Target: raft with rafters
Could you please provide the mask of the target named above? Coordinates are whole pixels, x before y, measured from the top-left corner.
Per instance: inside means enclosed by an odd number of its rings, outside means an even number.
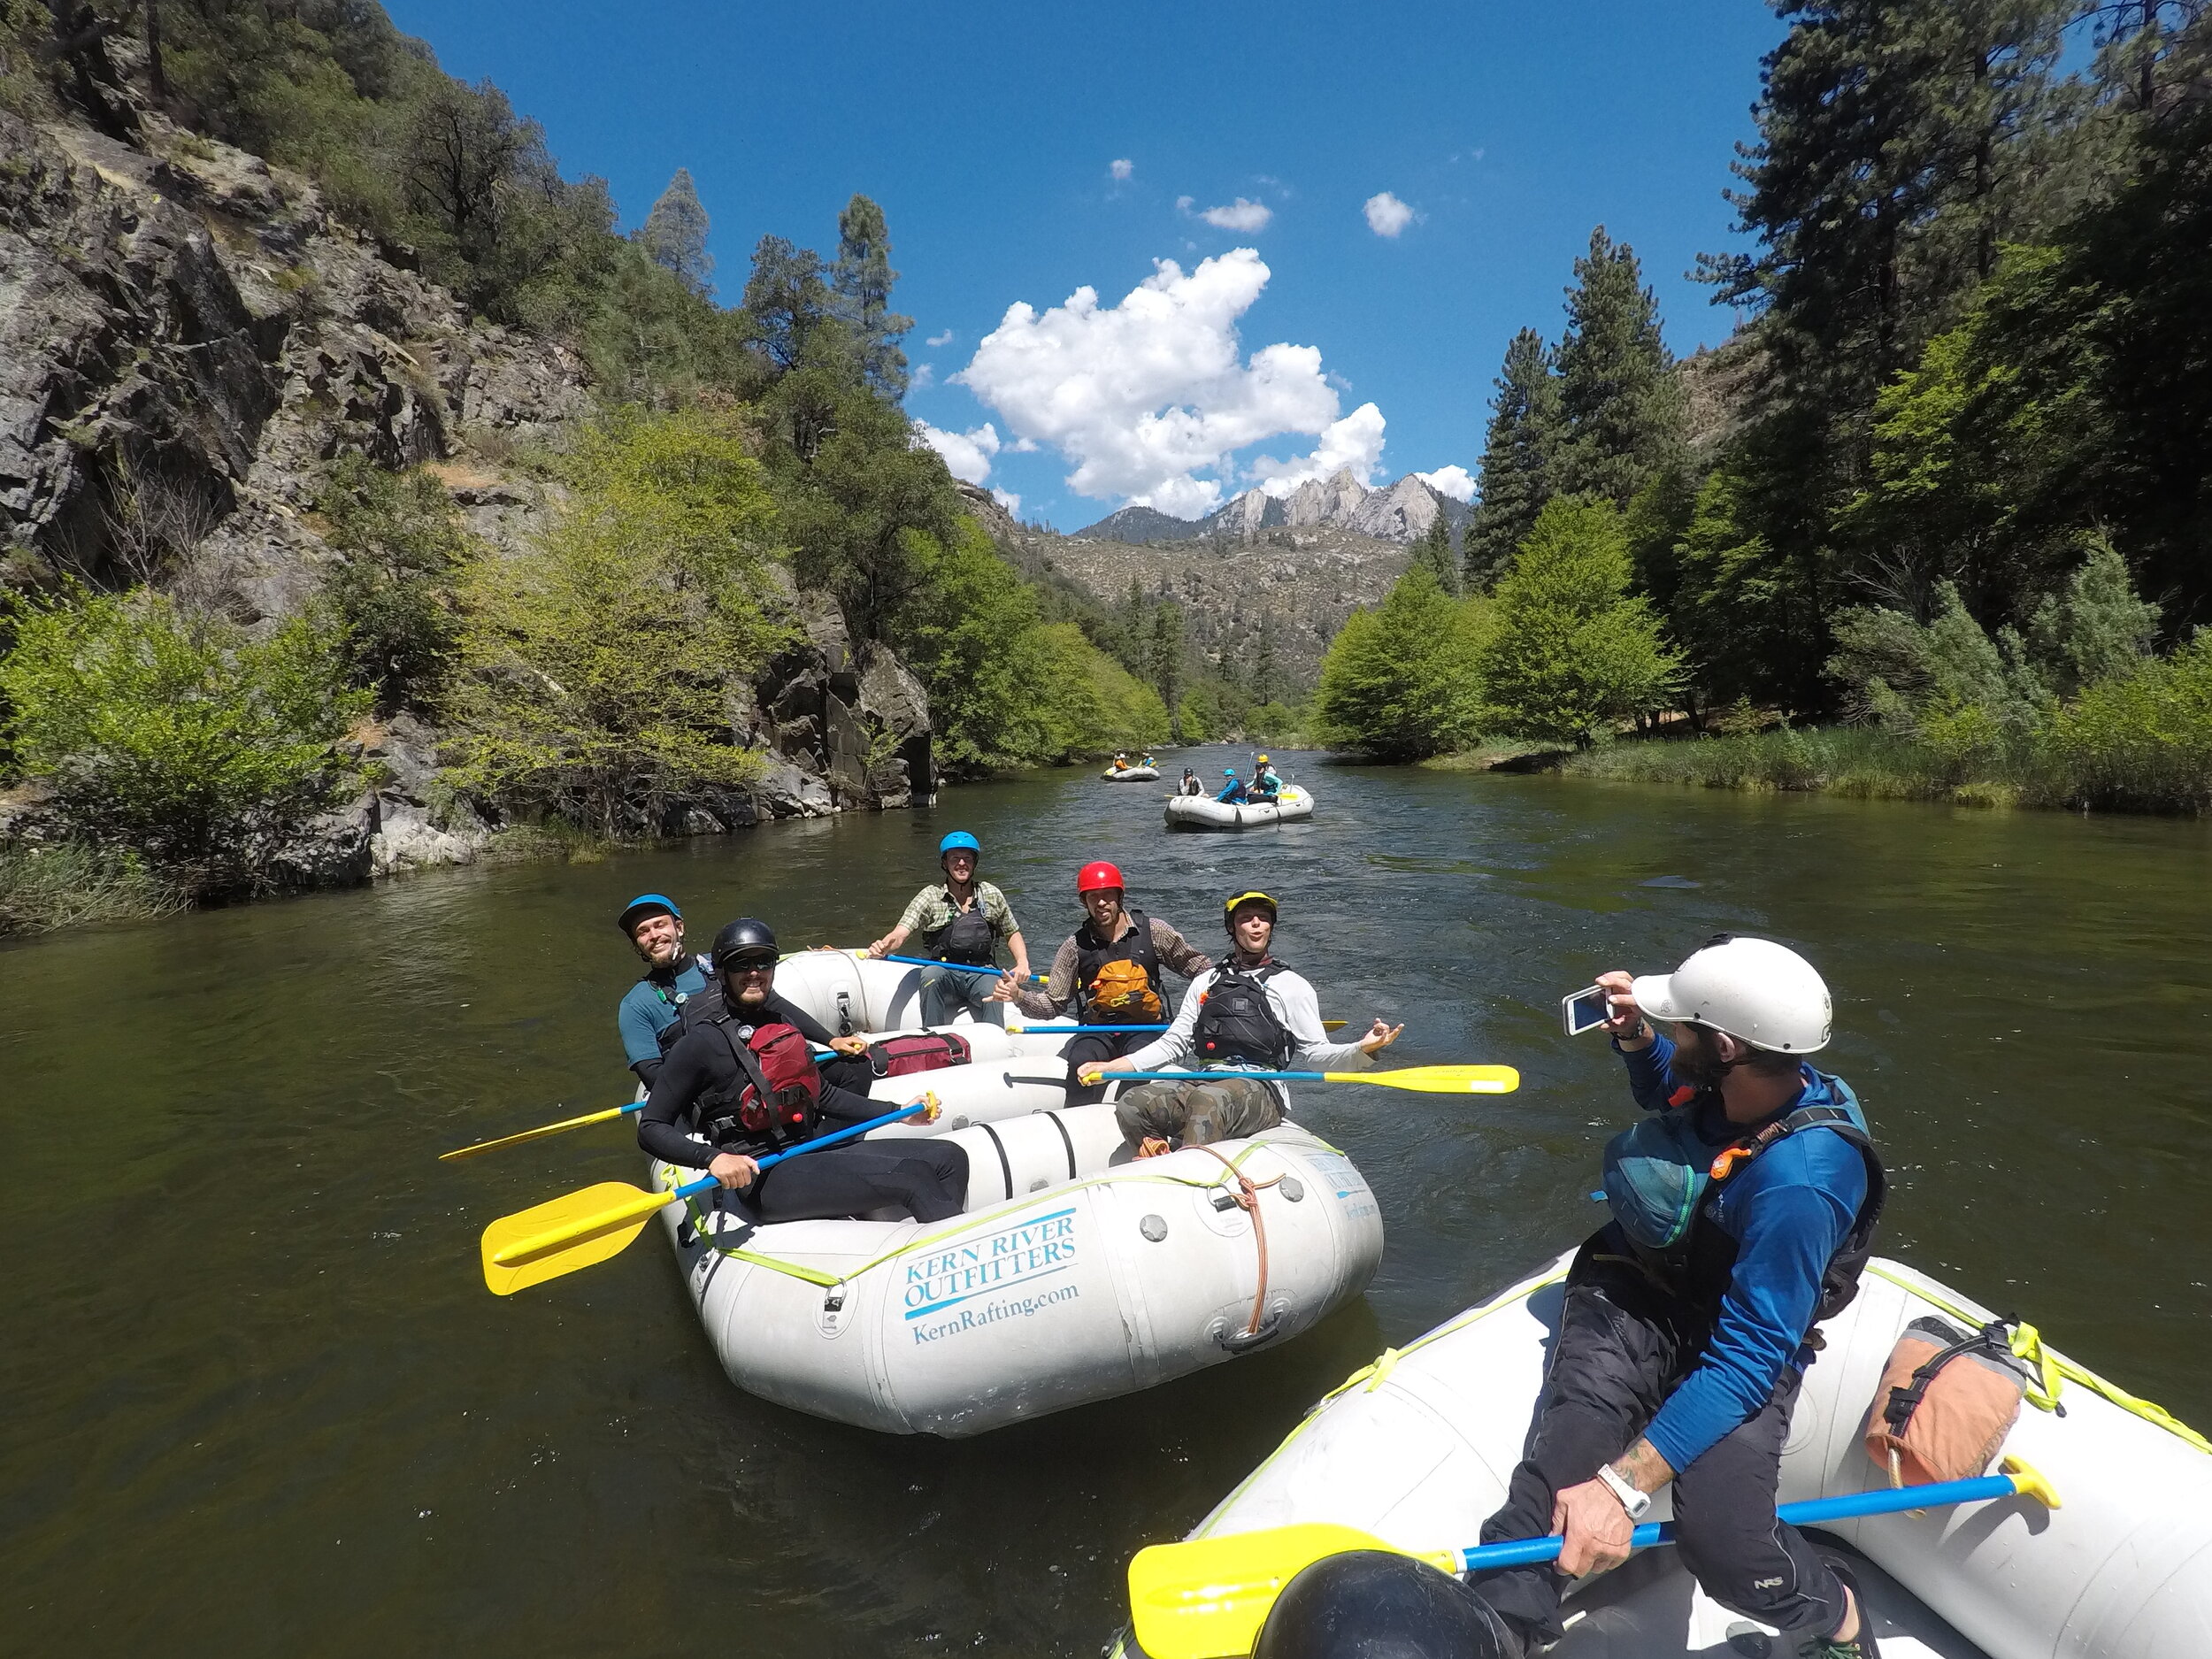
[[[2202,1659],[2212,1653],[2212,1442],[2044,1345],[2032,1326],[2020,1325],[2010,1340],[2029,1381],[2026,1402],[2001,1451],[2026,1461],[2059,1495],[2055,1509],[2024,1495],[1835,1522],[1814,1533],[1825,1550],[1854,1569],[1886,1659]],[[1413,1553],[1473,1545],[1519,1459],[1560,1312],[1567,1256],[1532,1278],[1379,1358],[1330,1394],[1190,1535],[1210,1538],[1306,1522],[1336,1522]],[[1932,1316],[1970,1332],[1993,1316],[1937,1280],[1893,1261],[1874,1259],[1852,1304],[1821,1327],[1824,1345],[1806,1374],[1782,1458],[1778,1502],[1837,1497],[1888,1486],[1861,1440],[1891,1348],[1912,1322]],[[1673,1659],[1792,1652],[1776,1634],[1710,1601],[1669,1548],[1654,1548],[1569,1593],[1565,1637],[1546,1659]],[[1111,1655],[1141,1659],[1134,1637],[1124,1635]],[[1650,1519],[1670,1514],[1663,1492]]]
[[[1233,830],[1271,826],[1311,817],[1315,808],[1312,795],[1300,785],[1286,784],[1275,803],[1224,803],[1205,795],[1176,795],[1167,801],[1164,816],[1167,827],[1194,830]]]
[[[1294,1122],[1245,1140],[1128,1162],[1110,1103],[1066,1108],[1062,1033],[1010,1033],[962,1021],[952,1027],[976,1045],[974,1064],[883,1079],[870,1092],[887,1104],[937,1095],[944,1115],[876,1130],[871,1141],[940,1134],[965,1148],[971,1172],[965,1214],[933,1224],[890,1219],[815,1220],[752,1226],[718,1190],[662,1211],[676,1258],[710,1343],[738,1387],[801,1411],[885,1432],[959,1437],[1146,1388],[1296,1336],[1363,1291],[1380,1260],[1384,1233],[1375,1197],[1348,1157]],[[913,1026],[920,970],[841,952],[805,952],[780,962],[776,988],[840,1035]],[[653,1163],[649,1183],[672,1188],[696,1173]]]

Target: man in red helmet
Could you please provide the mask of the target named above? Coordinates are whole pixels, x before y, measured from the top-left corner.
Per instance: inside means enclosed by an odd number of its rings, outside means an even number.
[[[1071,1039],[1061,1052],[1069,1064],[1069,1104],[1090,1104],[1104,1099],[1105,1084],[1082,1084],[1079,1071],[1140,1048],[1154,1033],[1122,1028],[1165,1023],[1168,1002],[1163,969],[1191,979],[1213,965],[1210,957],[1195,949],[1171,925],[1126,907],[1122,873],[1110,863],[1096,860],[1079,870],[1076,888],[1088,920],[1058,948],[1043,990],[1024,988],[1017,978],[1008,975],[991,994],[995,1001],[1012,1002],[1031,1018],[1051,1018],[1073,1011],[1087,1029]]]

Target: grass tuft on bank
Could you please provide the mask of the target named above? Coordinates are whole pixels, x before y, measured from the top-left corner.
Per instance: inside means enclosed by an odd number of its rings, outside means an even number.
[[[107,854],[78,844],[0,846],[0,938],[41,933],[84,924],[153,919],[190,908],[193,897],[187,888],[161,876],[135,856]]]

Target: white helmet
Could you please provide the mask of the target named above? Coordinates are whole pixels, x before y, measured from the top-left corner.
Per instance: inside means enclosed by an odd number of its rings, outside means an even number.
[[[1723,1031],[1758,1048],[1786,1053],[1810,1053],[1826,1047],[1831,1038],[1832,1005],[1829,991],[1817,972],[1798,953],[1769,940],[1722,934],[1690,956],[1673,974],[1638,977],[1631,984],[1639,1007],[1650,1018],[1694,1023]]]

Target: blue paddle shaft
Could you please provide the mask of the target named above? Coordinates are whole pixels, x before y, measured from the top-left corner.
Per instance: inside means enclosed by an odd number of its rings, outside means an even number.
[[[1327,1080],[1328,1074],[1318,1071],[1259,1071],[1232,1069],[1209,1071],[1171,1071],[1106,1073],[1107,1080],[1217,1080],[1234,1077],[1275,1080]]]
[[[1009,971],[991,964],[972,964],[954,963],[935,959],[887,954],[883,957],[878,959],[926,967],[933,967],[986,975],[997,979]]]
[[[2008,1496],[2019,1490],[2011,1476],[2001,1474],[1899,1488],[1887,1488],[1782,1505],[1776,1510],[1779,1519],[1793,1525],[1816,1525],[1833,1521]],[[1464,1548],[1461,1553],[1462,1571],[1488,1571],[1550,1562],[1559,1555],[1563,1540],[1554,1535]],[[1644,1524],[1634,1530],[1631,1545],[1636,1548],[1674,1542],[1673,1523]]]
[[[764,1171],[788,1158],[820,1150],[854,1139],[928,1109],[927,1101],[915,1102],[896,1110],[831,1133],[812,1139],[791,1148],[755,1160],[757,1171]],[[707,1175],[672,1190],[671,1198],[688,1197],[718,1185],[718,1178]]]

